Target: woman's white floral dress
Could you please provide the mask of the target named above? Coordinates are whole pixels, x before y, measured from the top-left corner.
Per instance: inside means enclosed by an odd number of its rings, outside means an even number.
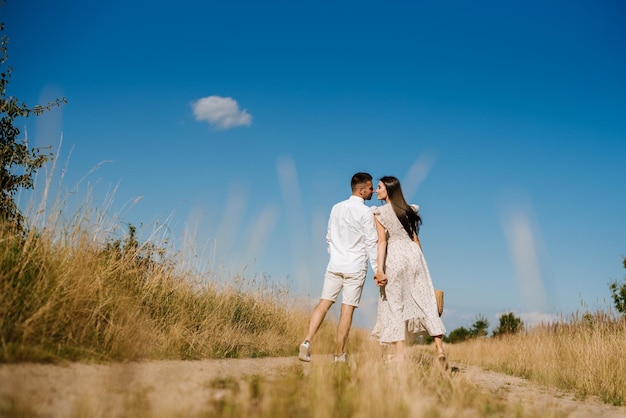
[[[387,232],[387,254],[384,264],[384,270],[388,280],[387,285],[381,288],[378,304],[377,322],[372,333],[381,343],[389,343],[405,340],[406,333],[417,334],[426,332],[432,336],[445,334],[446,330],[439,316],[431,277],[423,253],[417,244],[409,237],[390,204],[386,204],[380,207],[373,207],[374,215]],[[411,205],[417,213],[419,206]]]

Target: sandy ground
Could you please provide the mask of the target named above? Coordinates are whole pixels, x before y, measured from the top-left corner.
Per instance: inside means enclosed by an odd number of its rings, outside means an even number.
[[[271,378],[287,367],[299,363],[296,357],[279,358],[207,360],[197,361],[168,361],[95,365],[73,363],[66,365],[17,364],[0,365],[0,417],[59,417],[96,415],[101,416],[115,416],[120,412],[135,408],[141,417],[141,409],[156,411],[163,416],[183,416],[199,414],[208,397],[218,398],[228,391],[229,377],[239,378],[246,375],[258,375]],[[626,417],[626,407],[613,407],[593,398],[578,400],[569,394],[543,387],[523,379],[484,370],[477,367],[451,364],[458,369],[458,374],[465,377],[482,390],[496,397],[557,408],[570,418],[596,417]]]
[[[524,404],[530,404],[542,406],[553,406],[570,418],[604,417],[611,418],[626,417],[626,407],[616,407],[605,404],[599,398],[589,397],[583,400],[578,399],[573,395],[553,388],[540,385],[521,378],[484,370],[474,366],[459,366],[460,373],[464,374],[468,380],[484,391],[512,401],[520,401]]]

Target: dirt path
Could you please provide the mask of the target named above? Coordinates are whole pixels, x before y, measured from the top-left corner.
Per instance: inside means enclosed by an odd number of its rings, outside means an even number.
[[[489,371],[473,366],[459,366],[459,372],[475,385],[484,391],[513,402],[520,401],[524,404],[531,404],[543,406],[553,406],[562,411],[570,418],[604,417],[611,418],[626,417],[626,407],[616,407],[605,404],[600,399],[589,397],[584,400],[577,399],[571,394],[552,388],[545,387],[522,378]]]
[[[286,367],[300,363],[295,357],[281,358],[209,360],[197,361],[167,361],[136,363],[123,363],[108,365],[90,365],[73,363],[65,366],[30,364],[0,365],[0,417],[30,416],[35,417],[57,417],[80,416],[96,410],[100,416],[114,416],[121,412],[136,409],[139,417],[142,408],[162,412],[165,417],[168,411],[177,411],[177,416],[198,415],[208,396],[218,398],[229,390],[229,377],[236,378],[246,375],[274,376]],[[577,400],[571,395],[537,385],[523,379],[483,370],[477,367],[452,364],[458,368],[457,375],[466,378],[483,391],[507,400],[556,407],[566,416],[572,418],[595,417],[626,417],[626,407],[618,408],[607,405],[596,399]]]

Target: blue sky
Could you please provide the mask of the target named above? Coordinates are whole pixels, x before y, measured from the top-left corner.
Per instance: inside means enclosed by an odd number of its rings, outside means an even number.
[[[9,40],[9,63],[14,70],[9,93],[33,105],[64,96],[70,103],[41,117],[22,121],[31,145],[52,145],[60,165],[67,165],[63,183],[78,203],[91,192],[94,205],[138,227],[144,237],[154,236],[153,230],[165,231],[171,241],[193,240],[200,268],[250,274],[264,273],[275,280],[289,280],[296,295],[318,299],[327,258],[324,236],[330,206],[350,195],[349,182],[354,171],[369,171],[375,178],[393,174],[402,180],[408,200],[420,205],[424,222],[421,239],[435,285],[446,293],[445,323],[448,329],[471,325],[479,313],[496,326],[498,314],[512,310],[528,322],[609,304],[608,282],[626,276],[620,261],[626,250],[626,7],[620,1],[480,2],[400,2],[346,1],[322,2],[76,1],[9,0],[0,13]],[[377,290],[369,280],[355,321],[361,326],[373,327]]]

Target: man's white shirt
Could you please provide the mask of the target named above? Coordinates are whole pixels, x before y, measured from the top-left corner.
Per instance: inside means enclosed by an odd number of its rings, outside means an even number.
[[[374,273],[377,268],[377,234],[372,209],[364,204],[364,199],[353,194],[350,198],[334,205],[330,213],[326,238],[330,257],[327,270],[337,273],[355,273],[367,270],[367,263],[368,257]]]

